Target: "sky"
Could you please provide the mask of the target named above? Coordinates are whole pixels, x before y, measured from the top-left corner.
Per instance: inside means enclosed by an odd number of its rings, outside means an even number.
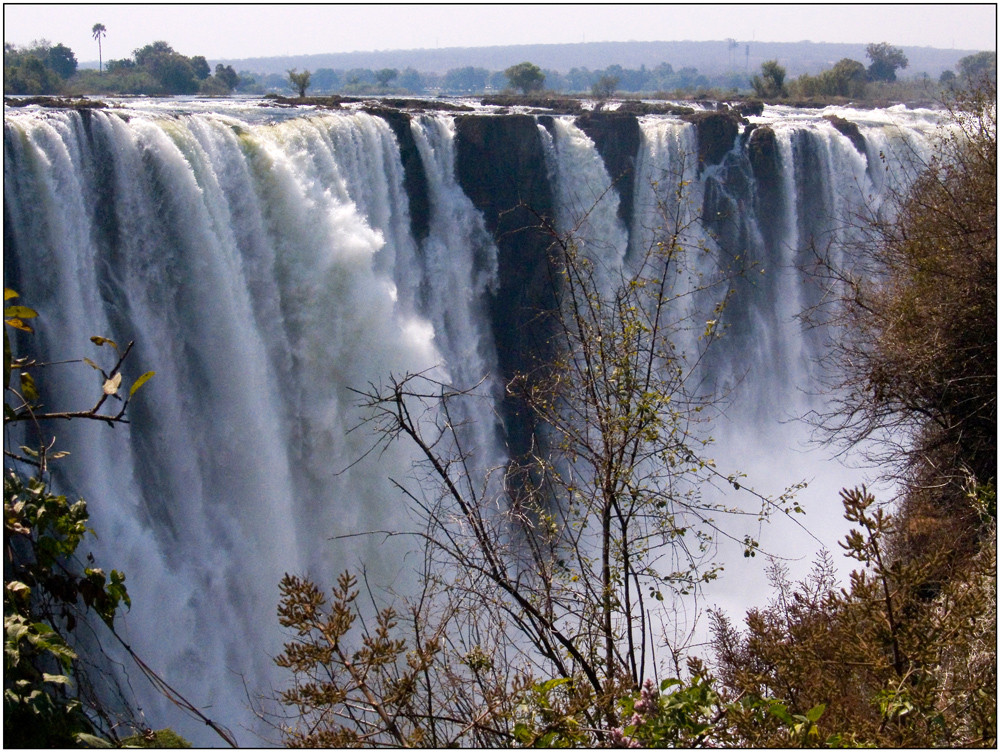
[[[812,4],[517,4],[354,4],[350,5],[238,4],[151,5],[147,4],[14,4],[4,5],[4,41],[22,46],[41,38],[70,47],[80,62],[97,61],[97,44],[90,33],[94,23],[103,23],[108,31],[102,41],[103,59],[128,58],[133,50],[162,38],[184,55],[203,55],[210,60],[378,50],[611,41],[700,41],[733,38],[739,41],[861,43],[884,40],[898,46],[925,46],[971,50],[996,49],[996,6],[991,4],[866,4],[844,5]]]

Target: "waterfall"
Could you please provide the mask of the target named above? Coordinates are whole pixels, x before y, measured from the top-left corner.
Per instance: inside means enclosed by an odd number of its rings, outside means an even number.
[[[415,455],[404,443],[372,457],[372,434],[349,430],[363,420],[353,391],[395,375],[424,372],[478,394],[466,407],[480,471],[504,464],[502,331],[510,303],[532,294],[532,278],[509,255],[517,240],[493,238],[498,219],[482,208],[489,185],[470,196],[471,167],[459,164],[462,131],[453,115],[413,114],[408,125],[426,184],[427,232],[414,232],[415,204],[397,133],[383,117],[359,111],[301,115],[249,106],[177,109],[134,103],[120,113],[4,109],[5,283],[40,313],[35,334],[22,341],[43,361],[96,356],[91,334],[137,344],[125,367],[126,380],[157,371],[130,406],[128,426],[60,425],[57,448],[72,452],[56,464],[59,487],[89,500],[99,565],[124,570],[133,604],[119,630],[142,657],[212,718],[231,726],[242,743],[255,743],[244,692],[267,692],[283,680],[271,663],[283,641],[275,615],[281,574],[305,573],[325,584],[363,562],[383,585],[403,588],[411,575],[401,551],[365,535],[332,541],[335,536],[408,527],[404,501],[390,480],[406,478]],[[837,536],[837,489],[855,476],[800,446],[806,434],[788,421],[816,403],[808,389],[819,342],[803,335],[794,316],[815,298],[799,272],[814,239],[844,240],[844,217],[913,172],[914,155],[926,159],[937,116],[927,111],[835,111],[857,122],[865,140],[864,154],[820,115],[770,109],[754,124],[773,129],[780,167],[769,184],[756,171],[741,139],[718,165],[699,165],[696,126],[667,116],[644,116],[631,186],[635,194],[631,216],[622,221],[619,198],[597,147],[569,116],[536,126],[545,158],[533,186],[550,185],[555,224],[562,233],[577,228],[582,249],[608,285],[662,232],[665,208],[688,245],[701,247],[696,271],[711,277],[730,264],[750,262],[724,320],[730,326],[705,370],[705,382],[733,393],[726,411],[712,427],[719,464],[747,472],[754,487],[771,494],[804,477],[817,481],[804,500],[808,523],[831,548]],[[100,386],[85,367],[48,368],[40,380],[55,409],[86,406]],[[128,672],[149,723],[171,725],[198,745],[218,742]],[[758,566],[722,582],[714,600],[738,612],[763,576]],[[818,544],[781,524],[761,534],[765,546],[794,557],[812,554]],[[496,163],[527,164],[526,153],[487,153]],[[706,303],[691,299],[686,316]]]
[[[591,139],[567,117],[552,119],[553,134],[540,124],[539,132],[545,146],[550,183],[555,186],[555,215],[556,228],[563,236],[573,236],[581,255],[592,263],[598,291],[607,295],[621,279],[628,242],[627,231],[618,217],[619,207],[618,195],[612,188],[612,180]]]

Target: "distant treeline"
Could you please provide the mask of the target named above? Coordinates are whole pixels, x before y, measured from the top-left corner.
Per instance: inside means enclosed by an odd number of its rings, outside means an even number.
[[[227,95],[233,93],[259,96],[268,93],[293,94],[297,91],[287,72],[263,74],[218,63],[213,70],[204,56],[184,56],[162,40],[135,50],[130,58],[107,60],[102,70],[80,70],[72,49],[42,40],[23,48],[4,43],[4,89],[7,94]],[[626,68],[616,63],[597,70],[577,66],[566,72],[543,68],[545,90],[560,94],[633,95],[721,98],[750,94],[761,96],[863,96],[871,73],[861,62],[845,58],[816,76],[805,75],[777,86],[754,73],[734,70],[708,75],[691,66],[676,68],[664,61],[653,67]],[[322,67],[309,71],[308,86],[311,94],[474,95],[511,89],[506,71],[466,65],[440,73],[418,71],[414,67],[373,69],[365,68],[338,69]],[[985,52],[963,58],[955,67],[961,75],[973,60],[978,67],[991,65],[995,77],[996,52]],[[922,74],[913,79],[930,95],[933,84],[949,85],[956,77],[955,71],[945,70],[936,82]],[[775,61],[767,61],[771,75],[785,70]]]
[[[332,93],[347,94],[376,93],[386,91],[419,95],[432,94],[458,95],[483,93],[508,89],[510,84],[504,71],[471,66],[448,70],[445,74],[421,72],[412,68],[371,70],[363,68],[344,70],[320,68],[311,72],[310,92],[315,94]],[[630,93],[687,92],[711,88],[737,91],[750,89],[749,76],[737,72],[709,77],[701,74],[695,67],[685,67],[675,70],[670,63],[662,63],[654,68],[624,69],[619,64],[600,70],[574,68],[567,73],[543,69],[545,89],[561,93],[590,93],[596,83],[603,78],[612,77],[618,80],[617,91]],[[240,71],[243,82],[238,91],[249,93],[283,92],[291,89],[286,74],[255,75],[247,71]]]
[[[237,89],[241,79],[232,67],[216,64],[214,73],[204,56],[186,56],[177,52],[166,42],[158,41],[135,50],[130,58],[108,60],[101,70],[79,70],[76,57],[71,49],[61,44],[52,45],[48,40],[39,40],[24,48],[4,43],[4,94],[75,94],[170,95],[183,94],[226,95]]]

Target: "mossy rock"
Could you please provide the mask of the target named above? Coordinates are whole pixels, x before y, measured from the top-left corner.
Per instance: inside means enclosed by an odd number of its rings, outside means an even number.
[[[157,748],[166,749],[191,748],[191,744],[185,739],[171,729],[167,728],[133,735],[122,740],[122,747],[141,748]]]

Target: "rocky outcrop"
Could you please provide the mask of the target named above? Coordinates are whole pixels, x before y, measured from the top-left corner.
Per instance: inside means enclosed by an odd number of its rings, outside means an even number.
[[[108,106],[105,102],[84,97],[76,99],[53,96],[13,97],[4,96],[4,106],[17,107],[38,106],[46,108],[53,108],[82,110],[102,109]]]
[[[831,123],[836,130],[849,139],[859,153],[863,156],[867,156],[865,137],[861,133],[858,124],[835,115],[828,115],[824,118]]]
[[[553,206],[551,189],[546,172],[544,154],[535,119],[529,115],[469,116],[458,115],[456,119],[456,177],[465,194],[483,214],[487,228],[495,238],[499,252],[499,287],[491,302],[491,321],[501,375],[507,381],[517,374],[530,373],[541,365],[552,361],[551,318],[545,314],[556,309],[555,281],[550,260],[551,236],[542,227],[543,221],[552,222]],[[508,394],[501,405],[507,439],[513,457],[523,456],[530,450],[535,432],[535,421],[523,403]]]
[[[627,100],[620,103],[612,112],[623,113],[629,113],[635,115],[647,115],[656,114],[682,116],[692,114],[696,112],[694,108],[673,103],[667,102],[647,102],[635,100]]]
[[[489,106],[535,108],[563,114],[575,114],[582,111],[582,106],[580,98],[566,97],[507,95],[481,97],[481,104]]]
[[[738,113],[727,108],[721,111],[698,111],[681,118],[695,125],[697,132],[699,167],[719,164],[734,145],[739,132],[740,123],[744,122]]]
[[[425,240],[429,233],[431,209],[429,199],[430,193],[424,166],[410,128],[410,115],[400,111],[383,107],[371,107],[364,110],[386,121],[393,131],[399,146],[404,173],[404,186],[408,196],[411,230],[414,237],[419,241]]]
[[[612,111],[587,113],[577,117],[575,123],[593,142],[603,161],[620,199],[618,215],[628,227],[632,216],[634,187],[634,170],[641,139],[641,130],[636,116],[628,112]]]

